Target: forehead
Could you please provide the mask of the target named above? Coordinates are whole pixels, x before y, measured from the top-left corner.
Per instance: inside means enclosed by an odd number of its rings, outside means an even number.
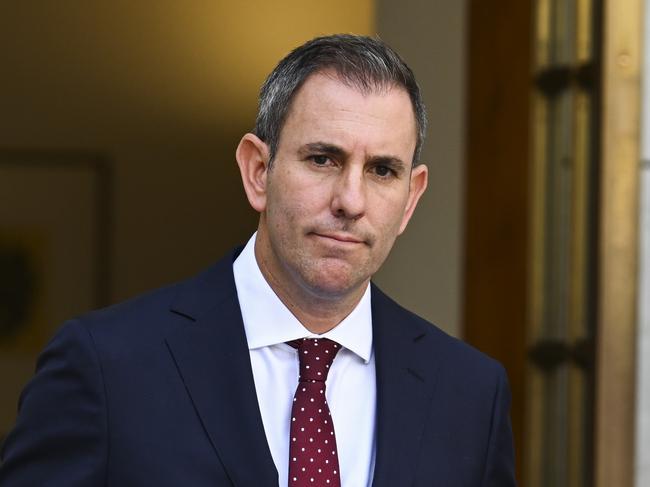
[[[351,143],[355,137],[375,144],[383,142],[394,149],[398,145],[403,145],[402,150],[414,149],[416,137],[416,121],[410,97],[404,88],[394,85],[377,86],[371,90],[363,90],[347,82],[343,81],[333,72],[319,72],[308,77],[295,95],[285,121],[281,135],[281,143],[291,138],[300,137],[308,138],[312,137],[325,136]]]

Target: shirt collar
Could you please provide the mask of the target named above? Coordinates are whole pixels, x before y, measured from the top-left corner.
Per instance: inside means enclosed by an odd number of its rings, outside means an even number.
[[[322,335],[316,335],[306,329],[281,301],[264,278],[255,258],[254,246],[257,233],[255,233],[235,261],[233,267],[235,282],[249,348],[251,350],[278,344],[306,337],[328,338],[335,341],[361,358],[365,363],[369,362],[372,352],[371,289],[368,285],[363,296],[351,313],[334,328]]]

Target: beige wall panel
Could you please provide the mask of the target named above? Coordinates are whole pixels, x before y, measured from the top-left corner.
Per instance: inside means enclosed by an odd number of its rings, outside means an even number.
[[[463,178],[465,37],[465,1],[377,0],[377,28],[381,37],[399,51],[416,74],[423,93],[429,116],[429,128],[422,158],[429,168],[429,186],[405,234],[399,238],[396,247],[377,278],[378,283],[402,304],[435,323],[454,335],[460,335],[460,298],[462,267]]]

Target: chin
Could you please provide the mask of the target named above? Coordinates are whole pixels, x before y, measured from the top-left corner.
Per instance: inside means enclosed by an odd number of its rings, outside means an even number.
[[[334,268],[330,265],[322,269],[316,269],[312,268],[308,276],[305,276],[305,281],[314,294],[324,297],[339,298],[347,295],[368,281],[369,277],[348,266],[341,266],[344,268]]]

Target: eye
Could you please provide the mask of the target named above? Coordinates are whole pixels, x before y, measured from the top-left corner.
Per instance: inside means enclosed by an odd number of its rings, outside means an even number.
[[[391,168],[385,165],[378,165],[373,167],[373,169],[376,175],[382,178],[387,178],[387,177],[395,175],[395,171]]]
[[[310,159],[317,165],[322,166],[328,163],[329,161],[329,157],[325,155],[320,154],[318,155],[314,155],[310,156]]]

